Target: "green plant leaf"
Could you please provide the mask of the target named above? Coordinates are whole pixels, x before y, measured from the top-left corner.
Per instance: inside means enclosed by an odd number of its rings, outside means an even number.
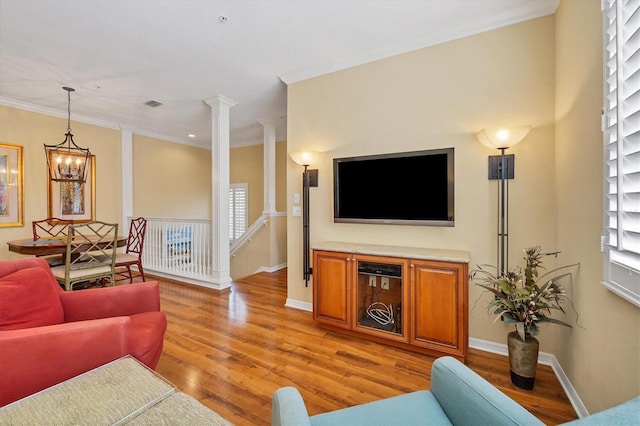
[[[516,326],[516,330],[522,341],[525,341],[526,337],[525,330],[525,326],[523,322],[519,322],[514,326]]]
[[[524,269],[518,266],[498,275],[496,267],[489,265],[478,265],[476,270],[472,271],[469,276],[475,284],[492,293],[493,297],[488,303],[488,311],[496,316],[495,322],[498,318],[502,318],[505,325],[515,325],[520,338],[524,340],[527,334],[534,336],[541,332],[537,323],[551,323],[571,327],[569,323],[549,317],[554,309],[566,313],[561,304],[568,302],[573,307],[572,301],[566,296],[565,290],[559,281],[572,278],[571,268],[579,266],[579,263],[556,268],[547,272],[542,265],[542,258],[546,256],[556,256],[560,252],[548,253],[543,253],[540,246],[534,246],[524,250],[526,263]]]
[[[573,326],[563,321],[549,317],[543,316],[539,319],[539,322],[546,323],[551,323],[565,326],[571,328]]]
[[[505,325],[509,325],[518,323],[519,322],[517,318],[513,316],[513,315],[511,312],[507,311],[505,311],[502,315]]]
[[[504,293],[511,293],[511,285],[505,280],[499,280],[497,284],[499,289],[500,290]]]
[[[546,278],[546,277],[551,275],[558,271],[559,271],[574,267],[579,266],[579,263],[575,263],[570,265],[562,266],[546,272],[546,273],[539,277],[539,281],[543,280],[550,281],[558,281],[569,276],[573,276],[572,272],[568,272],[556,275],[551,278]]]

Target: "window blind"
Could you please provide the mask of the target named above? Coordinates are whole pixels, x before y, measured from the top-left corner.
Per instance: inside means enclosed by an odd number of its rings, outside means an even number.
[[[640,0],[603,0],[604,34],[604,103],[603,116],[604,138],[604,199],[604,229],[603,242],[605,275],[603,285],[640,308]]]
[[[238,184],[231,184],[229,192],[229,239],[232,241],[238,238],[246,231],[247,223],[248,183]]]

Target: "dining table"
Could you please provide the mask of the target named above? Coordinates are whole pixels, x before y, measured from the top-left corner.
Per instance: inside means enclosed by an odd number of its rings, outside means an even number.
[[[35,240],[31,238],[13,240],[7,242],[9,251],[20,254],[26,255],[43,256],[61,254],[64,258],[67,248],[67,236],[62,237],[45,237]],[[125,246],[127,242],[127,238],[123,236],[117,236],[117,247],[121,247]],[[110,243],[105,241],[103,247]],[[98,243],[98,247],[102,246]]]

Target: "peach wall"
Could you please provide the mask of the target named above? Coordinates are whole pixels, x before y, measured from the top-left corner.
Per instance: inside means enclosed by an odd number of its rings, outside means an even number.
[[[264,209],[264,146],[262,144],[236,148],[232,148],[230,152],[230,183],[248,183],[249,187],[249,202],[248,223],[251,224],[261,215]],[[278,141],[276,145],[276,198],[275,203],[276,211],[286,211],[286,159],[287,155],[286,148],[286,141]]]
[[[603,276],[603,261],[600,249],[600,235],[602,231],[603,139],[600,127],[600,116],[603,103],[602,40],[600,2],[596,0],[563,0],[556,14],[556,168],[558,248],[572,261],[580,262],[580,269],[570,292],[580,317],[579,326],[564,334],[566,338],[563,345],[554,352],[589,411],[593,413],[618,404],[640,394],[640,309],[602,287],[600,283]]]
[[[157,217],[172,217],[192,219],[211,219],[211,152],[206,149],[192,147],[155,138],[133,134],[134,176],[134,215]],[[16,258],[21,256],[7,251],[6,241],[31,237],[31,221],[47,217],[47,195],[46,164],[43,147],[44,143],[58,143],[63,140],[66,129],[66,119],[7,106],[0,104],[0,142],[24,146],[24,227],[0,227],[0,258]],[[120,130],[71,121],[71,125],[76,142],[83,147],[89,147],[96,156],[96,218],[109,222],[121,222],[121,139]],[[240,181],[245,177],[236,171],[250,169],[255,193],[259,196],[259,200],[253,202],[260,214],[263,206],[262,171],[262,144],[252,148],[258,155],[244,158],[240,155],[234,155],[235,160],[230,165],[231,171]],[[285,209],[286,155],[286,142],[277,142],[276,147],[276,207],[281,211]],[[287,249],[285,243],[270,248],[271,242],[262,247],[266,254],[271,250],[277,264],[284,263],[282,251]],[[252,267],[273,266],[273,261]],[[282,242],[285,238],[279,227],[277,232]],[[256,168],[260,168],[260,173],[255,173]]]
[[[264,205],[264,199],[263,176],[264,172],[263,155],[263,145],[251,145],[230,150],[230,183],[248,183],[249,199],[248,224],[253,223],[262,213]]]
[[[211,150],[188,146],[140,135],[134,135],[134,214],[158,217],[175,217],[191,219],[211,219]],[[263,145],[254,145],[230,149],[230,183],[249,183],[249,224],[256,220],[262,212],[264,203],[263,176]],[[280,211],[285,210],[286,158],[286,142],[276,142],[276,208]]]
[[[192,219],[211,219],[212,204],[211,199],[211,151],[205,149],[188,146],[145,136],[134,135],[133,142],[133,158],[134,215],[141,216]]]
[[[48,193],[47,168],[43,145],[63,142],[67,127],[67,119],[55,117],[12,107],[0,105],[0,142],[23,146],[24,162],[24,227],[0,227],[0,259],[21,257],[8,251],[6,241],[23,238],[32,236],[31,221],[48,217]],[[114,223],[120,222],[121,208],[121,169],[120,162],[121,150],[119,130],[111,129],[72,121],[71,126],[75,142],[82,147],[88,147],[96,157],[96,219]]]
[[[287,148],[287,141],[280,141],[276,143],[276,212],[286,212],[287,208],[287,193],[286,189],[287,179],[287,161],[288,157]]]
[[[311,243],[334,240],[433,248],[461,249],[470,251],[472,264],[496,262],[497,181],[487,181],[487,156],[499,154],[477,143],[474,134],[484,127],[531,124],[534,128],[524,141],[508,151],[516,155],[516,179],[510,183],[511,205],[511,267],[520,262],[523,247],[538,244],[549,250],[556,249],[554,166],[554,20],[552,16],[522,23],[378,61],[290,85],[288,89],[288,151],[311,149],[323,152],[319,165],[319,187],[310,189]],[[332,158],[347,156],[409,151],[444,147],[455,147],[455,228],[412,226],[333,224],[332,177]],[[310,303],[312,299],[312,287],[305,288],[301,275],[301,217],[290,217],[288,228],[288,297],[293,300]],[[477,286],[470,286],[470,336],[505,344],[507,329],[486,313],[486,298]],[[292,208],[292,193],[301,191],[301,168],[289,159],[288,210]],[[541,332],[542,351],[554,352],[561,343],[557,335],[559,327],[551,327]],[[419,192],[415,201],[422,202]]]

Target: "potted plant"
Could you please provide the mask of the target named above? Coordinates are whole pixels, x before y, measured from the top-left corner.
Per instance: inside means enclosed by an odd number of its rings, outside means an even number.
[[[546,256],[557,256],[559,252],[543,253],[540,246],[524,249],[526,263],[524,273],[519,266],[502,274],[492,273],[493,267],[481,266],[471,272],[471,281],[492,293],[495,297],[489,303],[488,309],[508,326],[514,325],[516,329],[507,335],[512,384],[525,389],[532,389],[535,381],[539,344],[536,338],[540,331],[539,323],[551,323],[571,327],[569,323],[550,317],[553,310],[565,312],[562,305],[569,300],[560,281],[571,278],[572,274],[568,269],[578,264],[559,267],[540,275],[538,270],[542,268],[542,258]]]

